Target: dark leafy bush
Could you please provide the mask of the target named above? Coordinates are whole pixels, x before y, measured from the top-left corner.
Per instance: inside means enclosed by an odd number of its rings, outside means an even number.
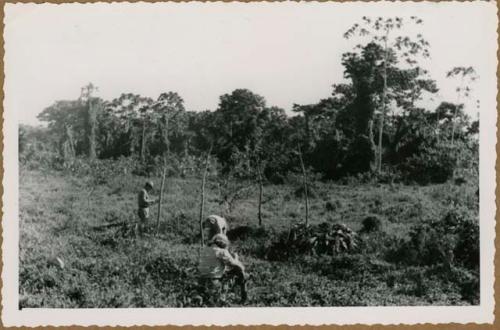
[[[371,165],[375,157],[375,151],[374,146],[372,142],[368,136],[364,135],[360,135],[353,140],[348,147],[348,151],[343,165],[341,171],[346,174],[350,175],[360,173],[365,173],[371,171]]]
[[[414,228],[410,233],[411,240],[407,241],[402,240],[400,244],[389,251],[387,257],[391,261],[414,265],[432,264],[443,261],[436,258],[440,255],[441,248],[438,241],[439,238],[437,233],[434,229],[427,225],[422,225],[417,228]]]
[[[426,278],[422,271],[419,271],[412,274],[411,278],[412,282],[413,280],[414,286],[412,290],[414,295],[418,296],[419,297],[425,296],[429,291],[430,290],[430,286],[429,282]]]
[[[476,221],[468,221],[462,222],[460,226],[457,230],[458,234],[458,239],[456,247],[455,245],[454,253],[456,261],[462,263],[466,267],[470,269],[478,270],[479,266],[480,251],[479,242],[480,242],[479,235],[479,227]]]
[[[357,235],[349,228],[342,224],[330,224],[325,222],[318,225],[307,226],[303,224],[295,225],[288,231],[283,232],[279,235],[278,240],[270,245],[267,256],[271,260],[284,260],[296,255],[311,254],[328,254],[333,255],[354,250],[357,246]]]
[[[256,227],[246,226],[239,226],[229,230],[227,233],[227,237],[232,241],[237,240],[245,240],[249,238],[262,237],[267,236],[267,234],[266,230],[262,227],[254,228]]]
[[[479,291],[479,273],[472,271],[459,267],[453,267],[450,271],[450,276],[452,281],[457,284],[460,289],[460,293],[463,299],[475,305],[479,304]]]
[[[452,177],[456,163],[455,150],[444,144],[433,147],[427,146],[423,147],[420,151],[407,158],[404,162],[400,164],[400,168],[406,181],[412,181],[420,184],[443,183]]]
[[[440,220],[431,220],[423,221],[411,228],[409,235],[410,240],[404,241],[392,250],[388,252],[388,259],[395,261],[415,265],[433,265],[442,263],[448,265],[456,263],[463,265],[470,269],[477,269],[479,266],[479,225],[477,220],[471,216],[470,212],[462,208],[453,208]]]
[[[75,285],[73,286],[72,286],[66,290],[66,294],[71,300],[75,302],[77,306],[82,307],[83,307],[86,301],[86,293],[85,288],[81,285]]]
[[[316,187],[312,185],[308,185],[307,189],[307,193],[309,198],[315,198],[317,194],[316,192],[317,188]],[[305,188],[302,184],[302,186],[298,187],[294,192],[295,197],[300,198],[304,197],[305,195]]]
[[[335,211],[341,208],[342,206],[342,202],[339,200],[329,200],[325,202],[325,210],[331,212]]]
[[[375,215],[373,215],[366,217],[362,222],[362,231],[365,232],[372,232],[381,230],[382,226],[383,223],[381,218]]]
[[[273,184],[278,184],[280,185],[285,183],[286,179],[285,175],[278,173],[271,173],[267,178],[268,181]]]

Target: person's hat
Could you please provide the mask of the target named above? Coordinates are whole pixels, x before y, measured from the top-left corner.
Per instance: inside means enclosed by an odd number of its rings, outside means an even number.
[[[214,244],[220,247],[221,248],[226,248],[229,246],[229,242],[228,237],[222,234],[217,234],[210,240],[210,244]]]
[[[151,181],[147,181],[145,184],[146,187],[153,188],[153,182]]]

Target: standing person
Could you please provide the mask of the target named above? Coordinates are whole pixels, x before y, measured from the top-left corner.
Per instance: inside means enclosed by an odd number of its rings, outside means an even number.
[[[153,181],[147,181],[144,186],[141,190],[138,195],[138,211],[139,221],[136,226],[136,233],[142,237],[147,227],[149,221],[150,215],[150,211],[149,206],[157,202],[157,200],[150,198],[149,194],[153,189]]]
[[[201,277],[202,290],[210,295],[205,299],[210,300],[216,297],[212,297],[220,292],[221,282],[232,278],[236,278],[236,283],[240,286],[241,298],[241,304],[247,300],[247,293],[246,282],[249,277],[245,270],[244,266],[239,259],[237,254],[231,254],[228,249],[229,247],[229,239],[223,234],[217,234],[209,241],[208,246],[204,247],[200,255],[200,260],[198,269]]]

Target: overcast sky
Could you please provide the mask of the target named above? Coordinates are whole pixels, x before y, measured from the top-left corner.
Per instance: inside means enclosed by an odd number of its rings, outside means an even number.
[[[7,4],[5,14],[5,109],[16,112],[21,123],[37,123],[36,115],[55,100],[78,98],[82,85],[91,82],[99,87],[101,97],[110,101],[125,91],[155,98],[163,91],[176,91],[183,97],[188,110],[216,109],[220,96],[237,88],[247,88],[265,97],[268,105],[276,105],[289,111],[293,103],[306,104],[316,102],[331,95],[331,84],[342,81],[341,53],[352,49],[354,42],[342,38],[343,33],[363,16],[418,16],[425,21],[419,30],[431,44],[431,59],[421,62],[430,72],[441,90],[435,102],[445,99],[452,101],[456,99],[452,84],[445,79],[445,72],[454,66],[474,66],[480,77],[475,87],[482,106],[495,110],[496,76],[496,3],[477,2],[415,3],[358,3],[181,3],[133,4],[67,4],[63,5]],[[468,112],[475,113],[471,106]]]

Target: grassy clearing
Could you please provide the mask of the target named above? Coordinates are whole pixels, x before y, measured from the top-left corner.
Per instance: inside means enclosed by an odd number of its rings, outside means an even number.
[[[145,178],[129,175],[118,176],[90,190],[87,179],[22,170],[20,188],[20,307],[164,307],[205,306],[199,295],[196,276],[199,249],[198,226],[198,179],[167,178],[160,237],[137,241],[119,227],[96,231],[93,226],[121,220],[131,223],[136,220],[136,194]],[[281,262],[271,262],[266,257],[267,249],[280,232],[288,230],[293,223],[302,221],[304,212],[298,184],[265,186],[263,213],[264,229],[250,230],[233,241],[233,248],[239,253],[251,274],[248,306],[353,306],[376,305],[456,305],[478,303],[478,293],[471,279],[474,274],[459,267],[438,265],[405,265],[387,258],[388,252],[407,238],[412,226],[427,219],[439,219],[459,204],[477,214],[475,187],[450,185],[416,186],[364,185],[346,186],[330,183],[316,182],[311,190],[310,224],[325,222],[343,223],[359,233],[362,228],[362,220],[374,214],[382,220],[382,230],[360,234],[361,242],[359,251],[332,256],[300,256]],[[217,184],[208,182],[205,214],[221,214],[227,217],[231,228],[242,226],[257,228],[256,187],[235,203],[230,215],[220,203]],[[215,306],[236,306],[239,297],[228,287]],[[64,268],[58,266],[57,257],[64,261]],[[156,209],[152,208],[152,219],[156,219]]]

